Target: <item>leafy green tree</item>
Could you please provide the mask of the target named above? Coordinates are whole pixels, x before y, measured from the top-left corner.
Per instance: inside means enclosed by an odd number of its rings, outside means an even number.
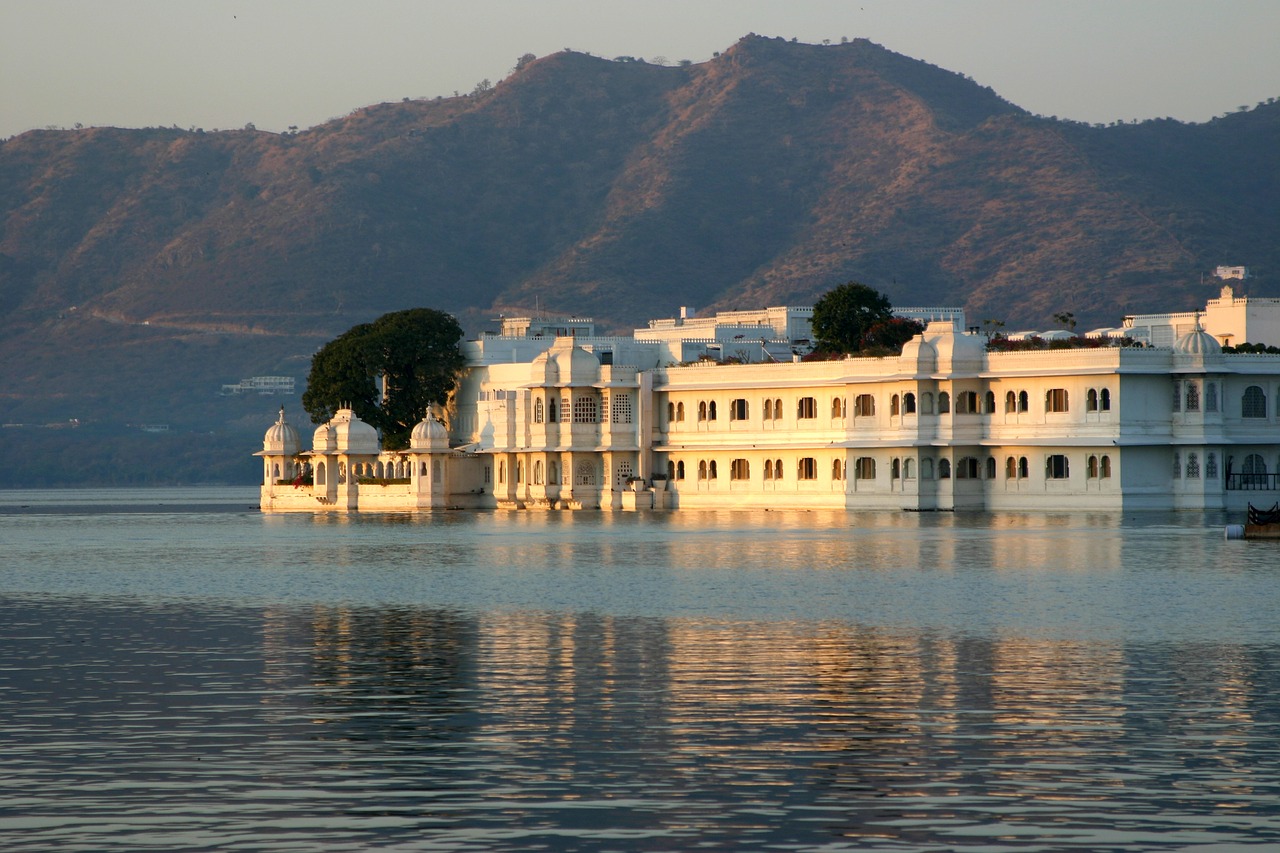
[[[357,325],[324,346],[314,355],[302,402],[313,423],[320,424],[330,419],[338,409],[348,405],[361,418],[381,431],[385,448],[392,449],[407,447],[411,431],[433,403],[444,403],[455,386],[465,362],[458,344],[462,336],[462,328],[450,314],[421,308],[389,313],[371,323]],[[378,379],[383,381],[385,394],[379,394]]]
[[[817,348],[828,352],[853,353],[862,350],[868,332],[871,328],[892,318],[892,307],[887,296],[861,283],[850,281],[827,292],[813,305],[812,330]]]

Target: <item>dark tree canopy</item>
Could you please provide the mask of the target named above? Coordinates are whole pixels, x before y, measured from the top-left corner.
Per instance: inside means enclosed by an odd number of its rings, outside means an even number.
[[[867,333],[879,324],[885,324],[893,318],[891,304],[885,295],[861,283],[851,281],[840,285],[823,295],[813,306],[812,329],[817,349],[829,352],[852,353],[861,351],[868,344]]]
[[[381,431],[385,448],[407,447],[411,431],[433,403],[444,403],[456,384],[465,361],[458,344],[464,333],[454,317],[443,312],[422,308],[390,313],[370,323],[357,325],[322,347],[313,358],[302,403],[314,424],[328,421],[340,407],[350,406],[356,415]],[[385,400],[379,392],[378,379],[385,381]]]
[[[887,320],[876,323],[867,330],[863,339],[863,351],[899,355],[904,345],[916,335],[924,331],[925,327],[921,322],[909,318],[894,316]]]

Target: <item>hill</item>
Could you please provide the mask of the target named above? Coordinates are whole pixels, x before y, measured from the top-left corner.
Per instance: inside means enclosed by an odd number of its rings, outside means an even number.
[[[1046,327],[1054,311],[1073,310],[1083,327],[1114,324],[1126,312],[1196,307],[1214,290],[1200,284],[1202,272],[1220,263],[1247,263],[1260,273],[1250,291],[1273,296],[1280,214],[1280,104],[1268,104],[1196,126],[1167,120],[1099,128],[1034,116],[962,76],[863,42],[818,47],[749,35],[709,63],[674,68],[563,52],[527,64],[494,88],[458,98],[379,104],[299,133],[95,128],[27,133],[0,143],[0,381],[9,423],[125,425],[162,422],[191,437],[260,434],[278,400],[219,397],[220,386],[255,374],[305,376],[310,352],[335,334],[387,311],[423,305],[453,312],[474,332],[498,312],[543,310],[592,315],[605,328],[623,330],[686,305],[707,309],[809,303],[836,283],[855,278],[887,292],[895,304],[963,304],[973,319],[1000,318],[1013,327]],[[8,454],[22,453],[24,429],[6,430]]]

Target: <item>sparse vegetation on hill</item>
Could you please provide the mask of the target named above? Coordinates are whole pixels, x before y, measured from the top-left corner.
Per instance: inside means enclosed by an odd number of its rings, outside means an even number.
[[[159,410],[173,422],[216,423],[222,413],[208,389],[258,373],[303,376],[315,348],[349,326],[413,305],[435,304],[475,333],[497,312],[535,309],[593,315],[603,329],[623,330],[684,305],[708,309],[810,303],[837,283],[857,278],[901,305],[962,304],[973,317],[999,315],[1014,325],[1044,327],[1054,311],[1072,311],[1084,327],[1115,324],[1123,313],[1196,307],[1213,293],[1198,282],[1216,263],[1248,263],[1256,272],[1252,293],[1273,295],[1280,228],[1280,104],[1266,104],[1198,126],[1165,121],[1102,128],[1033,116],[962,76],[862,41],[820,47],[751,35],[705,64],[613,61],[566,51],[538,59],[521,56],[511,77],[465,96],[374,105],[314,128],[287,132],[87,128],[27,133],[0,143],[0,385],[12,420],[121,419]]]

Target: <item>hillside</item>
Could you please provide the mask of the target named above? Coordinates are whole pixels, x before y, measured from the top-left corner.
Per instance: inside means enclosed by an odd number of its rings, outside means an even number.
[[[992,316],[1018,327],[1047,326],[1054,311],[1073,310],[1083,327],[1114,324],[1124,312],[1196,307],[1212,292],[1200,275],[1218,263],[1246,263],[1260,273],[1250,292],[1275,295],[1280,207],[1280,107],[1275,102],[1198,126],[1165,121],[1103,128],[1033,116],[961,76],[864,42],[819,47],[750,36],[706,64],[672,68],[563,52],[530,63],[491,90],[464,97],[374,105],[301,133],[105,128],[30,132],[0,143],[0,381],[9,423],[81,422],[111,425],[164,422],[193,434],[260,433],[280,400],[218,397],[219,385],[262,373],[305,377],[310,352],[336,333],[387,311],[422,305],[451,311],[473,332],[499,312],[542,310],[592,315],[606,328],[626,329],[686,305],[702,309],[809,303],[832,285],[854,278],[886,291],[896,304],[963,304],[974,321]]]

